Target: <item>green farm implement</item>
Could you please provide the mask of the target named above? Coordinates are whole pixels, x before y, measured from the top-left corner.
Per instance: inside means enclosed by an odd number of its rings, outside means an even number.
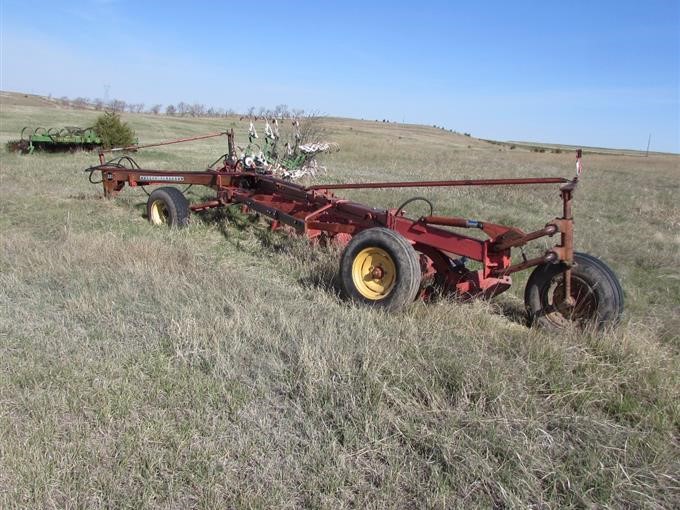
[[[21,132],[20,140],[9,142],[9,149],[26,154],[32,153],[36,150],[41,150],[49,152],[70,152],[78,150],[92,150],[102,146],[102,141],[92,128],[68,127],[60,128],[51,128],[47,129],[42,127],[34,128],[24,127]]]

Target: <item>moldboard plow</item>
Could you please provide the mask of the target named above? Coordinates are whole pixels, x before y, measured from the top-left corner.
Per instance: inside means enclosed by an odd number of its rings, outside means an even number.
[[[246,157],[237,157],[233,131],[145,146],[156,146],[227,134],[229,151],[205,171],[172,171],[140,168],[128,155],[106,162],[102,150],[99,165],[88,168],[91,183],[102,183],[106,198],[113,198],[127,185],[131,187],[161,186],[150,192],[146,209],[151,224],[183,227],[189,222],[189,213],[238,204],[244,211],[257,213],[270,219],[272,229],[287,227],[313,240],[338,243],[345,246],[340,262],[339,275],[344,292],[353,301],[390,310],[403,308],[434,286],[464,299],[496,296],[511,287],[513,273],[534,267],[527,283],[524,297],[530,320],[536,324],[554,329],[572,325],[602,329],[617,323],[623,311],[623,293],[617,277],[609,267],[598,258],[574,250],[572,204],[580,170],[581,150],[577,155],[577,177],[571,180],[559,177],[325,184],[306,186],[278,177]],[[524,186],[528,185],[559,185],[561,216],[550,220],[539,230],[527,232],[515,227],[464,218],[434,215],[432,204],[426,199],[416,196],[394,209],[377,208],[335,196],[334,191],[345,189],[419,188],[473,186]],[[540,256],[512,263],[512,250],[544,237],[555,237],[555,245]],[[169,185],[204,185],[215,191],[213,199],[200,203],[190,203],[180,190]],[[429,203],[430,214],[414,219],[406,216],[404,207],[417,199]],[[481,230],[487,239],[479,239],[462,233],[469,228]],[[477,261],[482,268],[473,271],[465,266],[468,260]],[[95,181],[92,175],[101,175],[101,180]]]

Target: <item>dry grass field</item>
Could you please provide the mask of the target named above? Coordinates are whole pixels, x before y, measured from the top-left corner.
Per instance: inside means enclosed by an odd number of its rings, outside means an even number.
[[[406,311],[391,314],[346,304],[335,289],[338,250],[311,247],[303,240],[270,233],[265,225],[229,210],[194,216],[189,227],[177,232],[151,226],[144,217],[146,194],[127,188],[115,202],[102,199],[100,187],[89,184],[83,169],[97,162],[95,153],[12,155],[3,146],[25,126],[92,125],[97,113],[12,101],[3,96],[0,117],[0,491],[1,508],[386,508],[560,508],[613,507],[677,508],[680,497],[680,373],[680,155],[584,154],[585,173],[575,200],[576,248],[601,257],[619,274],[627,304],[622,325],[606,334],[552,333],[525,327],[522,294],[528,273],[517,273],[512,290],[492,301],[416,303]],[[323,118],[328,139],[340,143],[341,151],[322,159],[329,172],[315,178],[317,182],[573,175],[574,155],[499,145],[429,127]],[[374,205],[392,206],[417,193],[435,201],[435,214],[455,214],[536,229],[561,212],[555,186],[524,188],[358,191],[344,194]],[[241,141],[248,125],[235,119],[189,119],[127,114],[127,120],[144,143],[235,127]],[[226,140],[217,139],[139,152],[134,159],[147,168],[203,169],[226,150]],[[209,191],[194,187],[188,193],[193,201],[207,196]],[[423,214],[414,203],[410,216]]]

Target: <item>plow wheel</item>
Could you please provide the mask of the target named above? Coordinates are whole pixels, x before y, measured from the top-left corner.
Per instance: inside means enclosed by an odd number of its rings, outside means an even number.
[[[549,329],[560,329],[572,324],[582,328],[593,327],[600,330],[616,324],[619,320],[623,310],[623,294],[619,281],[611,269],[602,261],[588,254],[574,252],[574,265],[571,272],[571,302],[565,301],[564,266],[559,264],[545,264],[537,267],[530,276],[525,291],[525,302],[531,322]]]
[[[190,212],[189,204],[182,192],[175,188],[167,187],[163,187],[153,191],[150,195],[147,202],[147,217],[151,224],[158,225],[166,225],[170,227],[182,227],[187,226]]]
[[[344,291],[353,301],[395,311],[413,302],[419,289],[421,280],[421,271],[418,257],[414,249],[405,238],[393,231],[386,228],[371,228],[363,231],[353,237],[343,253],[340,264],[340,277]]]

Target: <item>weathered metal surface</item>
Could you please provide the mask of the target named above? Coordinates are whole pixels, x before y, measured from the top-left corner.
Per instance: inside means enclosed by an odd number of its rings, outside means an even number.
[[[354,183],[319,185],[311,186],[307,189],[322,189],[326,190],[345,189],[375,189],[398,188],[429,187],[449,187],[472,186],[494,186],[517,185],[542,184],[561,184],[570,182],[568,179],[559,177],[546,177],[544,178],[518,178],[496,179],[471,179],[455,180],[433,181],[418,181],[384,182]]]

